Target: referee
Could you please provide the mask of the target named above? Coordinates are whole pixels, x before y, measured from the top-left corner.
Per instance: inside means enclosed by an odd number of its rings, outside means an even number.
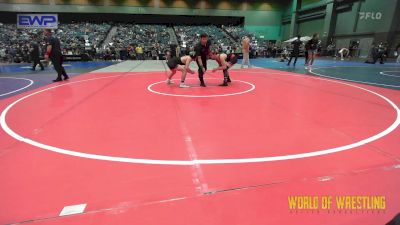
[[[211,40],[208,40],[208,35],[204,33],[200,35],[200,41],[194,48],[196,56],[196,60],[198,67],[199,78],[200,82],[200,86],[205,87],[206,87],[205,83],[204,82],[204,73],[206,72],[207,68],[207,59],[210,53]]]
[[[57,38],[52,36],[52,33],[50,29],[46,29],[44,32],[45,37],[46,35],[47,50],[45,56],[46,61],[50,58],[51,61],[54,66],[54,67],[57,72],[57,78],[52,82],[57,82],[62,81],[62,75],[64,78],[64,80],[68,80],[69,78],[63,66],[62,67],[63,59],[62,53],[61,51],[60,42]]]

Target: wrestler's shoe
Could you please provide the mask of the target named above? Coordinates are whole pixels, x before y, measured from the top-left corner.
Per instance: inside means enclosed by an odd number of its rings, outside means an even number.
[[[180,83],[179,87],[182,88],[190,88],[190,86],[189,86],[184,83]]]
[[[226,81],[223,82],[223,83],[218,86],[228,86],[228,82]]]

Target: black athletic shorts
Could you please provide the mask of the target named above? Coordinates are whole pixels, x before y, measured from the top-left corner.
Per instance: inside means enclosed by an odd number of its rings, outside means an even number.
[[[182,63],[180,56],[179,58],[177,57],[173,57],[167,61],[168,68],[169,67],[172,71],[172,69],[176,69],[178,65],[184,65],[186,64]]]

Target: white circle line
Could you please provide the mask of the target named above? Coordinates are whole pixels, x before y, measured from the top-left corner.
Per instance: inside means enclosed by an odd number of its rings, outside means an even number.
[[[83,82],[114,77],[122,75],[115,75],[117,76],[112,76],[78,81],[64,84],[52,87],[32,93],[13,102],[4,109],[0,116],[0,125],[7,134],[20,141],[43,149],[67,155],[92,159],[119,162],[145,164],[168,165],[173,165],[184,166],[202,164],[226,164],[249,163],[253,163],[275,161],[303,158],[324,155],[347,150],[364,145],[373,141],[380,139],[390,133],[398,127],[400,123],[400,109],[388,98],[380,94],[362,87],[338,81],[317,77],[308,77],[310,78],[328,81],[353,87],[373,94],[383,99],[391,105],[396,110],[396,119],[392,125],[375,135],[360,141],[347,145],[324,150],[320,150],[312,152],[303,153],[279,156],[253,158],[231,159],[220,159],[198,160],[164,160],[148,159],[132,158],[109,156],[77,152],[48,145],[23,137],[11,130],[6,122],[6,116],[8,111],[16,104],[29,97],[48,90],[53,89],[58,87],[75,83]],[[298,75],[286,73],[281,73],[281,75],[294,76],[300,76],[304,77],[304,75]]]
[[[207,95],[191,95],[173,94],[165,93],[156,91],[152,89],[153,86],[161,83],[165,83],[165,81],[162,81],[151,84],[147,87],[147,90],[153,93],[161,95],[178,97],[197,98],[203,98],[220,97],[224,97],[238,95],[247,93],[253,91],[256,87],[255,85],[245,81],[237,80],[231,80],[234,81],[245,83],[251,86],[252,87],[248,90],[240,92],[227,94],[223,94]],[[210,79],[218,79],[216,78],[207,78]],[[188,78],[191,79],[196,79],[194,78]]]
[[[31,86],[32,84],[33,86],[34,81],[30,79],[24,78],[7,77],[0,77],[0,78],[7,79],[17,79],[29,81],[29,84],[23,87],[16,90],[15,90],[5,93],[0,94],[0,97],[4,96],[20,91],[25,89]]]
[[[379,75],[394,77],[400,77],[399,75],[391,75],[384,72],[395,72],[400,73],[400,71],[383,71],[379,73],[381,74]]]
[[[346,81],[359,83],[371,85],[383,86],[390,87],[400,87],[400,85],[393,85],[377,83],[367,82],[356,80],[354,80],[342,78],[331,76],[320,74],[313,71],[313,70],[317,69],[330,68],[334,68],[339,67],[341,66],[336,66],[334,67],[325,67],[311,68],[310,67],[309,72],[315,75],[327,78],[331,78],[332,79]],[[365,68],[370,68],[366,66],[365,66]],[[358,66],[361,67],[363,66]],[[348,67],[350,67],[349,65]]]

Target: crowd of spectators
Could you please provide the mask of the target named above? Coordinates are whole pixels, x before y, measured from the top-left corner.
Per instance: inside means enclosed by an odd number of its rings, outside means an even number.
[[[188,48],[191,49],[199,42],[200,36],[203,32],[204,33],[208,34],[213,46],[211,47],[214,49],[221,47],[226,48],[236,46],[237,42],[232,41],[230,37],[222,30],[216,26],[212,25],[204,26],[187,26],[181,25],[179,26],[174,26],[174,29],[177,36],[179,44],[182,49]]]
[[[111,23],[103,23],[99,24],[93,23],[71,23],[69,24],[60,24],[58,28],[55,32],[55,36],[57,36],[60,40],[65,54],[69,54],[78,55],[89,51],[94,49],[98,49],[106,37],[111,27]]]
[[[17,29],[16,24],[4,24],[0,23],[0,60],[4,62],[28,62],[30,53],[30,43],[35,36],[40,30],[23,30]]]
[[[251,57],[275,57],[281,49],[273,42],[263,41],[245,31],[243,27],[227,26],[218,27],[213,25],[203,26],[185,26],[181,25],[175,26],[173,28],[178,40],[178,46],[172,45],[170,34],[166,25],[116,23],[118,24],[105,23],[71,22],[67,24],[60,23],[58,29],[54,30],[54,35],[60,39],[62,50],[64,55],[74,55],[87,54],[94,59],[103,59],[107,60],[128,59],[158,59],[168,51],[175,50],[179,51],[179,54],[188,54],[199,40],[200,34],[204,33],[208,34],[212,43],[212,49],[219,52],[232,53],[241,53],[241,40],[245,35],[249,35],[251,40]],[[43,56],[46,47],[42,31],[38,29],[17,29],[16,24],[0,24],[0,60],[4,62],[30,62],[30,52],[32,40],[38,42],[41,49],[41,55]],[[115,32],[109,42],[103,44],[112,27],[114,27]]]
[[[106,48],[105,51],[104,59],[123,59],[121,60],[130,59],[137,59],[141,60],[146,59],[156,59],[160,55],[164,54],[169,47],[170,43],[170,35],[168,31],[166,26],[162,25],[136,24],[127,24],[117,24],[116,26],[117,28],[116,33],[112,40]]]
[[[67,24],[59,24],[58,29],[55,30],[55,36],[59,38],[61,43],[62,49],[64,55],[77,55],[87,53],[93,54],[99,47],[107,35],[110,28],[111,28],[111,24],[105,23],[100,24],[90,23],[71,23]],[[17,29],[17,24],[4,24],[0,23],[0,60],[4,62],[31,62],[30,55],[31,45],[33,41],[39,42],[41,56],[44,55],[46,46],[43,34],[43,30],[39,29]]]

